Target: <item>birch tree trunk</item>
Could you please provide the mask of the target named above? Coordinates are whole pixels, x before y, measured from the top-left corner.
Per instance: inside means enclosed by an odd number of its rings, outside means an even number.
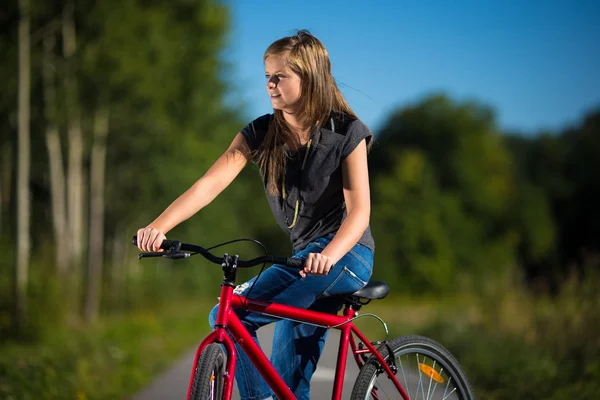
[[[56,267],[59,277],[64,276],[68,265],[68,238],[66,208],[64,171],[62,153],[58,128],[56,122],[56,108],[55,71],[54,49],[56,40],[54,35],[49,35],[44,40],[43,74],[44,82],[44,106],[47,125],[46,130],[46,138],[49,160],[53,222],[55,241],[55,251]]]
[[[4,215],[5,209],[7,215],[10,208],[10,202],[12,190],[12,171],[13,153],[11,150],[12,145],[8,144],[3,147],[1,156],[3,161],[0,165],[0,234],[4,233],[4,227],[7,227],[10,222]]]
[[[5,176],[6,170],[4,167],[3,163],[1,164],[0,165],[0,237],[2,236],[3,231],[4,203],[4,196]],[[0,150],[1,152],[2,150],[2,154],[3,158],[6,153],[4,149],[4,147],[3,146]],[[4,162],[4,157],[3,160]]]
[[[106,150],[106,140],[108,133],[109,114],[107,104],[101,104],[97,110],[94,121],[94,132],[90,172],[90,237],[88,254],[89,255],[85,311],[85,317],[88,322],[94,322],[97,318],[99,313],[104,249],[104,197]]]
[[[76,271],[80,271],[83,251],[84,236],[83,221],[84,201],[83,158],[83,141],[79,109],[76,73],[73,60],[76,49],[76,32],[73,18],[74,4],[72,0],[65,7],[63,18],[63,50],[66,62],[65,77],[65,84],[68,121],[69,154],[68,173],[68,200],[69,246],[72,250],[70,259],[72,268]]]
[[[18,104],[18,160],[17,183],[17,243],[16,288],[16,318],[19,329],[23,325],[27,311],[27,294],[30,251],[30,192],[29,188],[30,172],[30,68],[30,25],[29,4],[28,0],[19,0],[20,17],[18,30],[19,42],[19,69]]]
[[[110,290],[113,307],[120,309],[124,303],[123,298],[125,277],[127,273],[126,270],[127,266],[125,262],[125,244],[123,238],[127,236],[119,234],[123,231],[120,227],[115,232],[112,241],[112,250]]]
[[[4,197],[3,193],[4,193],[3,189],[4,183],[4,170],[2,165],[0,165],[0,237],[2,236],[3,230],[4,204],[3,197]]]

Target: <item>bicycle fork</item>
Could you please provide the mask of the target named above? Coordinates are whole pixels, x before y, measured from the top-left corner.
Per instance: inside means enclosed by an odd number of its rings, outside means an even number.
[[[233,311],[231,304],[233,293],[233,286],[222,284],[221,297],[214,331],[209,334],[201,343],[196,353],[188,393],[189,400],[193,383],[193,379],[199,358],[208,344],[219,343],[225,346],[227,353],[227,366],[225,374],[223,396],[224,400],[231,400],[236,362],[236,352],[232,336],[244,351],[278,398],[283,400],[288,399],[292,400],[296,398],[277,372],[261,349]]]

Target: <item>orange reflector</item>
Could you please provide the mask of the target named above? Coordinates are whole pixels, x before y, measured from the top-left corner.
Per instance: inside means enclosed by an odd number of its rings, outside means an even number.
[[[439,383],[443,383],[445,381],[444,380],[438,372],[434,369],[428,365],[423,363],[419,363],[420,370],[425,374],[427,375]]]

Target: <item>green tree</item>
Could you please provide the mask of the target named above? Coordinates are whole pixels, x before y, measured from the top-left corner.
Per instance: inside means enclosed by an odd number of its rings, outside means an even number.
[[[433,95],[416,104],[394,112],[377,137],[378,144],[371,154],[372,179],[376,188],[373,195],[374,225],[378,247],[377,265],[385,275],[392,264],[396,266],[396,281],[413,290],[470,287],[475,287],[475,283],[494,277],[510,276],[514,268],[518,235],[510,221],[511,207],[517,197],[514,173],[511,156],[500,136],[490,109],[472,102],[457,103],[442,95]]]
[[[135,251],[129,242],[136,229],[146,224],[204,173],[242,127],[238,108],[225,106],[223,99],[226,91],[233,90],[223,78],[228,67],[221,59],[220,52],[226,43],[229,20],[227,8],[213,0],[160,2],[134,1],[115,3],[80,0],[72,3],[57,0],[31,3],[32,98],[30,123],[32,136],[50,139],[33,141],[30,185],[32,192],[32,256],[35,263],[43,260],[44,268],[35,269],[34,285],[40,311],[56,301],[48,299],[56,269],[47,267],[54,253],[70,251],[71,241],[59,241],[56,218],[51,199],[60,190],[56,177],[67,177],[65,161],[72,152],[67,133],[75,124],[81,131],[81,182],[65,178],[65,186],[76,184],[85,212],[84,237],[83,260],[70,275],[75,283],[67,286],[74,299],[85,297],[76,287],[86,288],[88,314],[92,320],[100,307],[108,308],[141,303],[141,280],[168,273],[167,269],[129,268]],[[231,238],[241,232],[237,224],[244,209],[237,204],[244,195],[249,175],[245,174],[233,190],[228,191],[205,212],[173,231],[173,236],[206,244]],[[7,61],[0,67],[9,84],[0,95],[0,115],[10,124],[0,126],[0,151],[11,156],[16,150],[17,43],[18,7],[12,4],[1,16],[0,44]],[[16,204],[12,178],[16,170],[17,157],[3,157],[0,169],[0,204],[4,241],[10,241],[16,227],[13,217]],[[187,280],[185,271],[174,275],[172,279],[156,279],[166,292],[181,279],[192,293],[203,285],[206,277],[196,272]],[[8,310],[15,299],[5,295],[0,300],[0,310]],[[12,293],[11,284],[2,281],[2,293]],[[68,218],[73,202],[67,202],[64,219]],[[13,265],[1,264],[2,272],[15,269]],[[77,300],[74,310],[79,313],[84,309]],[[111,294],[117,297],[109,304]],[[87,254],[89,267],[84,266]]]
[[[524,188],[522,198],[529,200],[529,229],[532,234],[528,240],[529,244],[522,249],[525,269],[530,280],[539,282],[554,289],[558,288],[567,275],[575,271],[584,272],[586,266],[596,266],[598,261],[600,234],[600,215],[597,208],[600,198],[600,191],[595,173],[600,167],[598,156],[600,152],[600,111],[592,109],[581,122],[562,132],[541,134],[530,138],[514,135],[508,136],[507,141],[515,158],[522,184]],[[544,238],[544,228],[549,224],[553,226],[556,233],[554,238]],[[551,223],[545,219],[534,221],[542,209],[547,210],[551,217]],[[551,242],[550,248],[539,244]]]

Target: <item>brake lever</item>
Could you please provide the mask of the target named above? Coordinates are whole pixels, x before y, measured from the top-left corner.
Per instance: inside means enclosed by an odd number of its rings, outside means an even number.
[[[156,257],[161,257],[165,255],[165,252],[148,252],[144,253],[140,253],[138,256],[138,259]]]

